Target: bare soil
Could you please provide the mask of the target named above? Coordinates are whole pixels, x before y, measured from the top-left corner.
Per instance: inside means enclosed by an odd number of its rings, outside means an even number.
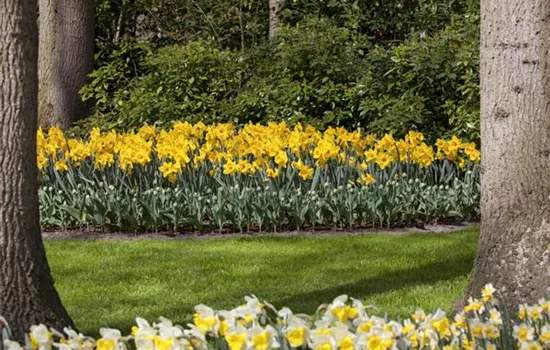
[[[66,231],[59,231],[43,232],[43,238],[49,240],[61,239],[102,240],[141,240],[145,239],[162,240],[201,239],[220,239],[240,237],[266,237],[279,236],[283,237],[288,236],[323,236],[346,235],[358,235],[381,234],[398,235],[416,233],[438,234],[443,233],[471,228],[479,226],[479,222],[462,222],[454,224],[440,224],[426,225],[422,227],[411,227],[376,229],[325,229],[275,232],[270,231],[264,232],[236,233],[231,232],[227,233],[209,232],[187,232],[179,233],[169,232],[147,233],[126,233],[122,232],[108,233],[72,230]]]

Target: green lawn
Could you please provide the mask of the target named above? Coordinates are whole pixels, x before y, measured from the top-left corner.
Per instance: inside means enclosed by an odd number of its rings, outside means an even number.
[[[478,229],[442,234],[374,235],[281,237],[260,237],[216,239],[107,241],[103,240],[48,240],[46,244],[49,259],[62,300],[81,331],[95,335],[99,327],[108,326],[129,330],[135,316],[141,316],[153,321],[162,315],[180,323],[188,323],[194,305],[204,303],[215,308],[230,308],[238,305],[245,295],[254,294],[269,301],[278,307],[288,306],[297,312],[314,312],[317,306],[341,294],[347,294],[377,306],[392,317],[405,316],[420,307],[430,311],[438,307],[450,310],[463,289],[472,266],[478,234]]]

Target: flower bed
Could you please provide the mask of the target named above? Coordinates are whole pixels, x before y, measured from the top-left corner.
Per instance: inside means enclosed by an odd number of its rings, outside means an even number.
[[[330,128],[324,132],[299,125],[291,129],[285,124],[247,125],[240,129],[230,124],[211,125],[180,123],[167,132],[147,126],[134,133],[101,132],[94,129],[87,140],[67,139],[58,128],[38,133],[38,165],[41,171],[39,192],[42,227],[47,228],[80,228],[90,226],[102,229],[132,231],[185,230],[216,229],[255,230],[327,226],[348,227],[363,226],[376,227],[438,221],[454,218],[468,219],[476,216],[479,198],[479,152],[473,143],[464,143],[456,137],[429,146],[421,133],[412,131],[403,139],[397,141],[389,134],[379,139],[358,130],[351,132],[341,128]]]
[[[316,314],[312,316],[294,314],[288,307],[278,310],[267,302],[262,302],[254,296],[244,298],[247,303],[232,310],[216,310],[204,305],[196,305],[193,323],[184,328],[164,318],[152,325],[138,317],[130,335],[124,337],[119,330],[104,328],[100,330],[101,338],[96,340],[66,328],[62,334],[43,325],[32,327],[26,348],[49,350],[53,347],[63,350],[122,350],[126,349],[149,350],[191,350],[196,349],[251,350],[289,349],[340,350],[370,349],[375,350],[400,349],[547,349],[550,345],[550,304],[542,298],[537,305],[520,305],[517,322],[510,319],[509,315],[501,311],[494,295],[495,291],[492,285],[487,285],[482,291],[482,300],[470,299],[464,310],[451,319],[439,309],[431,315],[419,310],[403,321],[397,321],[371,315],[362,302],[344,295],[338,297],[330,304],[320,306]],[[8,350],[22,350],[21,345],[7,339],[3,342]]]

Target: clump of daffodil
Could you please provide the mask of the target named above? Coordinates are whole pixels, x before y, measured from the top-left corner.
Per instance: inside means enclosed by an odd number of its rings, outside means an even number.
[[[413,350],[452,349],[507,349],[511,346],[518,349],[548,349],[550,345],[550,315],[547,300],[541,298],[537,304],[520,306],[519,320],[503,320],[503,315],[500,311],[495,288],[489,284],[483,288],[481,299],[471,298],[464,309],[451,318],[440,309],[428,314],[419,309],[408,318],[398,321],[369,314],[361,301],[343,295],[336,298],[329,304],[321,307],[315,316],[295,315],[287,306],[279,310],[254,296],[246,297],[244,303],[231,310],[217,310],[202,304],[196,306],[192,324],[186,328],[175,325],[169,320],[161,317],[159,322],[152,324],[138,317],[130,336],[123,336],[117,329],[101,328],[100,333],[101,337],[96,340],[70,329],[64,329],[64,333],[60,333],[43,325],[33,326],[29,334],[29,343],[24,347],[10,339],[4,339],[3,344],[6,350],[22,350],[26,349],[45,350],[53,349],[68,350],[124,350],[128,349],[145,350],[256,350],[289,349],[312,350],[386,350],[409,349]]]
[[[422,133],[412,130],[402,139],[395,139],[390,133],[377,140],[373,134],[363,134],[360,130],[350,131],[340,127],[330,127],[323,132],[300,124],[291,129],[286,123],[248,124],[240,129],[231,124],[206,125],[202,123],[192,124],[185,122],[176,124],[169,130],[158,130],[154,127],[146,125],[135,132],[118,133],[114,131],[102,132],[97,128],[92,130],[87,140],[67,139],[60,128],[52,128],[45,132],[41,129],[37,132],[37,162],[40,169],[45,169],[51,163],[57,171],[64,172],[71,166],[78,167],[82,162],[91,160],[97,169],[113,166],[117,166],[126,171],[131,171],[134,166],[143,166],[163,160],[158,166],[161,174],[170,181],[174,181],[176,170],[167,168],[178,164],[178,171],[188,167],[197,170],[203,167],[210,169],[215,166],[224,164],[223,174],[228,175],[242,174],[252,176],[262,169],[268,172],[268,178],[275,178],[281,169],[290,166],[296,168],[303,179],[309,179],[315,168],[352,166],[346,160],[375,165],[384,170],[397,162],[407,162],[425,168],[438,159],[447,159],[463,169],[467,162],[476,163],[480,162],[480,153],[475,144],[464,142],[455,136],[448,140],[439,139],[434,146],[426,144]]]
[[[411,131],[401,139],[391,134],[377,136],[364,131],[335,127],[319,130],[310,125],[291,126],[285,123],[249,124],[239,126],[229,123],[211,124],[179,122],[164,131],[148,124],[137,130],[124,132],[94,128],[85,138],[68,138],[59,127],[37,131],[37,164],[40,171],[41,211],[45,227],[94,226],[104,228],[107,222],[121,230],[173,230],[201,229],[214,225],[221,231],[229,222],[236,228],[278,227],[281,223],[294,225],[298,228],[333,225],[344,227],[408,224],[416,219],[427,220],[425,212],[436,212],[443,218],[457,213],[465,218],[475,217],[479,196],[479,151],[475,145],[455,136],[430,144],[421,132]],[[405,208],[421,208],[412,213],[393,213],[385,207],[389,204]],[[118,208],[114,216],[132,216],[106,220],[112,207]],[[235,185],[241,186],[238,192],[228,189]],[[301,198],[294,197],[294,188]]]

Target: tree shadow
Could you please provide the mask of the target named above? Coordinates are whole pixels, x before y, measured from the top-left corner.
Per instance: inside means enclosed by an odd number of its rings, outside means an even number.
[[[394,271],[363,279],[354,282],[294,295],[278,300],[271,300],[275,306],[280,307],[286,306],[298,312],[314,312],[320,304],[330,302],[336,297],[343,294],[357,298],[362,299],[375,295],[419,285],[430,285],[442,281],[452,280],[458,277],[466,276],[472,271],[474,256],[466,255],[460,255],[448,260],[429,263],[412,268],[402,269]]]

